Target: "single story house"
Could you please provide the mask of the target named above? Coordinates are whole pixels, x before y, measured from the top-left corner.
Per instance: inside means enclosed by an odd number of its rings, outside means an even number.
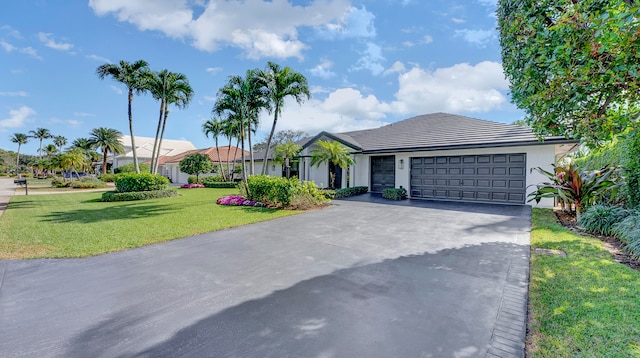
[[[160,152],[160,156],[173,156],[191,150],[195,150],[196,148],[190,141],[182,140],[163,139]],[[151,160],[155,138],[135,136],[136,153],[140,164]],[[131,143],[131,137],[127,135],[122,135],[120,141],[124,148],[124,154],[118,155],[112,158],[114,168],[133,162],[133,153]]]
[[[298,177],[302,180],[311,180],[321,187],[328,187],[330,164],[325,163],[314,167],[310,165],[312,151],[318,141],[338,141],[349,149],[356,164],[347,169],[332,168],[336,173],[336,187],[367,186],[371,192],[381,192],[386,188],[406,188],[410,198],[514,204],[526,204],[528,194],[535,190],[534,186],[547,179],[532,168],[541,167],[551,170],[551,164],[577,148],[577,141],[560,137],[549,137],[539,140],[528,127],[512,125],[445,113],[434,113],[410,118],[378,128],[340,133],[322,132],[311,138],[306,138],[300,142],[303,148],[300,157]],[[543,199],[539,206],[552,207],[554,203],[552,199]],[[280,167],[269,174],[277,175],[283,171]]]
[[[214,170],[210,173],[200,176],[216,175],[219,165],[219,161],[222,161],[223,167],[226,168],[228,162],[235,162],[243,157],[241,149],[234,146],[222,146],[217,148],[213,147],[202,149],[189,150],[172,156],[162,156],[159,158],[158,173],[170,179],[173,183],[186,184],[190,175],[180,171],[179,166],[179,162],[187,156],[191,154],[199,153],[208,156],[215,165]],[[249,152],[245,150],[245,156],[249,157]]]

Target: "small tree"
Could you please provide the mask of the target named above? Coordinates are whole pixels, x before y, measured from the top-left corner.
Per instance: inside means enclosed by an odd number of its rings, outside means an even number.
[[[199,182],[199,175],[210,172],[214,168],[214,164],[208,156],[199,153],[195,153],[187,156],[179,162],[179,167],[181,171],[190,175],[196,175],[196,182]]]
[[[323,163],[332,163],[342,169],[346,169],[351,165],[355,163],[349,154],[348,148],[336,141],[321,141],[317,142],[318,148],[311,150],[311,166],[318,166]],[[336,173],[330,164],[329,166],[330,186],[331,190],[335,188],[335,181]]]
[[[288,142],[276,145],[274,152],[275,156],[275,162],[286,166],[286,177],[289,178],[290,174],[291,161],[299,154],[302,149],[301,146],[293,142]],[[266,165],[266,163],[263,164]]]

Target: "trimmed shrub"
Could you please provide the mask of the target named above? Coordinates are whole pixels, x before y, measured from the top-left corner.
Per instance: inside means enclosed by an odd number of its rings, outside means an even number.
[[[118,192],[110,191],[103,193],[101,201],[106,202],[131,201],[152,199],[159,198],[165,198],[179,196],[178,192],[176,190],[168,189],[162,190],[145,191],[129,192]]]
[[[236,188],[239,184],[235,182],[204,182],[204,187],[209,188]]]
[[[212,175],[210,176],[199,177],[202,184],[211,183],[225,182],[221,176],[217,175]]]
[[[65,181],[60,177],[53,177],[51,181],[51,186],[55,188],[62,188],[67,187],[72,183],[69,181]]]
[[[79,189],[105,188],[107,186],[105,182],[100,181],[96,180],[92,181],[86,181],[80,180],[82,181],[74,181],[70,182],[68,186],[72,188]]]
[[[612,231],[613,235],[625,244],[625,249],[637,258],[640,258],[640,211],[634,210],[622,221],[614,225]]]
[[[578,220],[578,224],[591,233],[606,235],[611,235],[614,225],[620,222],[629,215],[628,211],[620,207],[606,204],[597,204],[591,206],[584,211]]]
[[[362,194],[367,193],[370,189],[366,186],[355,186],[357,187],[346,188],[335,190],[334,194],[334,198],[343,198]]]
[[[287,208],[295,210],[305,210],[325,205],[330,200],[322,190],[320,190],[314,182],[306,181],[294,188],[294,191],[290,203]]]
[[[122,166],[113,169],[115,174],[126,173],[135,173],[135,168],[133,163],[129,163]],[[144,164],[140,163],[139,168],[141,173],[150,173],[150,168],[148,164]]]
[[[264,203],[269,207],[280,208],[289,206],[296,189],[300,184],[297,178],[288,179],[281,177],[262,175],[250,176],[247,180],[247,187],[243,184],[239,186],[240,191],[242,195],[252,200]]]
[[[153,175],[149,173],[142,173],[138,174],[134,173],[124,173],[116,176],[114,181],[117,191],[121,193],[128,192],[153,191],[168,189],[169,180],[165,177],[159,174]]]
[[[407,198],[407,193],[406,189],[402,188],[387,188],[383,190],[382,195],[383,198],[391,200],[403,200]]]
[[[114,182],[115,176],[115,174],[104,174],[99,176],[98,175],[98,179],[104,182]]]

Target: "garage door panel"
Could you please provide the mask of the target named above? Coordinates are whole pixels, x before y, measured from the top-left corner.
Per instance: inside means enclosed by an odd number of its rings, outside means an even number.
[[[526,171],[526,155],[522,153],[514,153],[512,154],[502,154],[447,156],[412,158],[411,179],[410,178],[411,188],[410,192],[412,197],[421,198],[512,203],[523,204],[526,198]]]

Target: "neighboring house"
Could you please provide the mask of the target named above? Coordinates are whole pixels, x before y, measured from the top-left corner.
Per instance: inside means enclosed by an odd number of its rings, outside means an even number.
[[[169,178],[173,183],[184,184],[188,182],[188,178],[190,175],[180,171],[178,163],[188,155],[197,153],[207,155],[212,161],[215,164],[214,171],[208,175],[214,175],[217,173],[219,165],[219,157],[223,165],[226,169],[228,161],[233,162],[242,158],[242,150],[233,146],[224,146],[217,149],[214,147],[203,149],[197,149],[186,151],[176,155],[170,156],[161,156],[159,162],[158,173]],[[245,150],[245,156],[249,157],[249,152]],[[207,176],[206,174],[200,176]]]
[[[298,175],[301,180],[312,180],[322,188],[329,184],[329,168],[327,164],[310,167],[311,151],[319,140],[337,141],[351,149],[355,164],[347,170],[336,169],[336,187],[368,186],[371,192],[380,192],[385,188],[406,188],[410,198],[516,204],[526,204],[527,195],[534,190],[534,185],[547,179],[531,168],[542,167],[552,171],[551,164],[575,149],[578,141],[557,137],[547,137],[540,142],[529,128],[444,113],[435,113],[414,117],[378,128],[341,133],[322,132],[312,138],[305,138],[300,159],[300,167]],[[553,199],[543,199],[539,206],[553,207]],[[270,173],[277,176],[282,172],[281,168]]]
[[[163,139],[160,152],[160,156],[173,156],[191,150],[195,150],[196,148],[190,141],[182,140]],[[153,147],[155,139],[153,138],[135,136],[135,141],[137,152],[138,162],[143,163],[150,160],[152,156]],[[133,155],[130,136],[123,135],[120,140],[124,147],[125,153],[121,155],[117,155],[113,160],[114,168],[133,162]]]

